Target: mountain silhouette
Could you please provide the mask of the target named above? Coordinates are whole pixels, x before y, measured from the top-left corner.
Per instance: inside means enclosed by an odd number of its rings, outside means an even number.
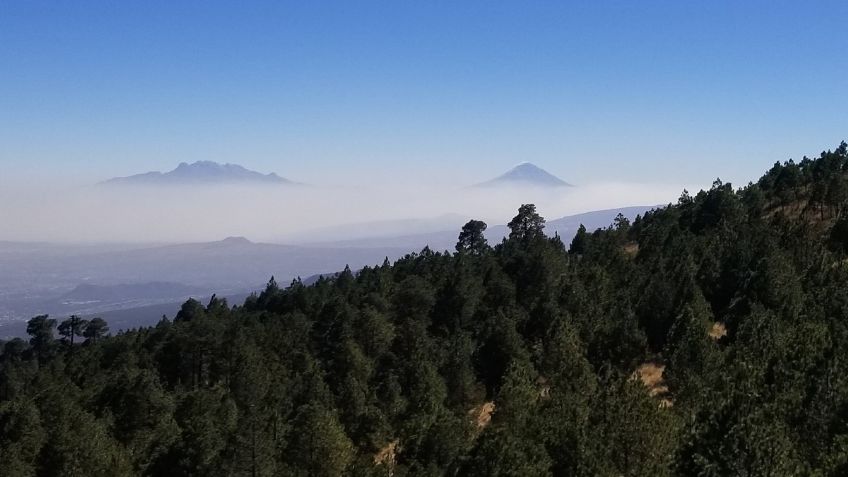
[[[529,162],[523,162],[502,175],[490,180],[477,185],[477,187],[489,187],[506,185],[515,186],[552,187],[571,187],[572,185],[553,175],[541,168]]]
[[[113,178],[102,183],[109,185],[173,185],[206,184],[268,184],[293,185],[298,184],[274,173],[264,174],[250,170],[236,164],[221,164],[210,161],[198,161],[193,163],[180,163],[174,170],[164,173],[156,171],[124,177]]]

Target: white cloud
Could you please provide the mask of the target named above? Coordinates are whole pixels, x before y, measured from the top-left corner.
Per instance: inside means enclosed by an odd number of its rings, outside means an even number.
[[[173,242],[218,240],[227,236],[245,236],[253,240],[276,241],[313,229],[351,223],[435,217],[451,213],[482,219],[492,223],[507,223],[521,203],[535,203],[540,213],[549,219],[588,211],[626,206],[664,204],[676,201],[684,187],[678,185],[623,183],[601,183],[572,188],[546,189],[458,189],[419,187],[395,187],[383,184],[338,188],[306,187],[287,188],[234,186],[165,188],[41,187],[13,186],[7,183],[0,191],[0,240],[79,242]],[[700,188],[689,186],[690,192]]]

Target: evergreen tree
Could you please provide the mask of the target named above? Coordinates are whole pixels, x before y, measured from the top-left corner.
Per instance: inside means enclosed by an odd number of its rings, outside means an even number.
[[[54,341],[53,331],[56,325],[56,320],[48,318],[48,315],[40,315],[28,321],[27,326],[27,333],[31,336],[30,343],[35,353],[42,359],[46,357],[50,351]]]
[[[544,229],[545,220],[536,212],[536,208],[534,204],[523,204],[519,209],[517,215],[509,222],[508,226],[510,230],[509,239],[524,243],[530,243],[544,237],[543,229]]]
[[[61,322],[58,327],[58,331],[65,341],[70,343],[73,347],[76,336],[82,336],[89,322],[73,314],[70,318]]]
[[[99,340],[106,336],[109,331],[107,322],[101,318],[96,317],[88,321],[82,334],[82,336],[86,338],[87,342],[95,343]]]
[[[483,233],[484,233],[487,227],[487,223],[476,220],[471,220],[464,225],[459,235],[456,247],[457,252],[466,253],[473,255],[482,255],[489,247]]]

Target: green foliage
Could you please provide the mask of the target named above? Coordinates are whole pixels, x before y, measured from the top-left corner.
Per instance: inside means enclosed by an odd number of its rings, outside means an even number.
[[[291,467],[291,472],[296,475],[323,477],[331,477],[343,474],[351,464],[353,453],[353,446],[334,414],[320,405],[314,404],[306,404],[297,410],[292,423],[293,433],[291,444],[286,451]]]
[[[837,476],[848,470],[848,144],[815,158],[777,164],[758,181],[738,190],[718,179],[709,190],[681,196],[677,204],[651,211],[631,222],[621,216],[607,228],[590,232],[581,226],[567,251],[560,238],[544,236],[544,221],[533,204],[523,204],[510,224],[510,237],[492,248],[486,244],[484,222],[470,221],[461,230],[455,255],[423,249],[390,264],[343,271],[307,287],[299,279],[282,289],[272,277],[265,290],[235,307],[214,296],[207,305],[189,299],[172,321],[111,336],[104,320],[72,317],[61,322],[39,315],[28,322],[29,339],[4,342],[0,359],[0,475],[334,476],[505,475],[523,476],[804,475]]]
[[[487,223],[477,220],[471,220],[463,226],[462,230],[459,235],[456,247],[457,252],[462,252],[474,255],[480,255],[484,253],[489,249],[487,241],[485,238],[484,233],[487,227]]]
[[[101,318],[92,318],[86,325],[82,335],[84,337],[90,342],[95,343],[107,335],[109,331],[108,324]]]
[[[516,240],[523,242],[529,242],[543,238],[543,232],[545,221],[537,212],[534,204],[523,204],[519,209],[518,214],[512,219],[508,225],[510,230],[509,239]]]
[[[29,320],[27,327],[27,332],[31,337],[30,342],[33,352],[41,358],[48,357],[54,343],[54,339],[53,331],[56,325],[56,320],[48,318],[48,315],[40,315]]]
[[[82,336],[88,325],[88,321],[83,319],[73,314],[70,318],[61,322],[58,327],[58,333],[62,336],[64,341],[68,342],[72,346],[74,345],[75,337]]]

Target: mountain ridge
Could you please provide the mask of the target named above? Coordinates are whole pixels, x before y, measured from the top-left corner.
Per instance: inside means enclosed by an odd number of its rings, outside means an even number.
[[[196,161],[192,163],[182,162],[174,169],[167,172],[154,171],[122,177],[117,177],[98,183],[102,185],[189,185],[212,184],[260,184],[283,185],[299,185],[301,184],[280,176],[273,172],[266,174],[251,170],[237,164],[226,163],[222,164],[212,161]]]

